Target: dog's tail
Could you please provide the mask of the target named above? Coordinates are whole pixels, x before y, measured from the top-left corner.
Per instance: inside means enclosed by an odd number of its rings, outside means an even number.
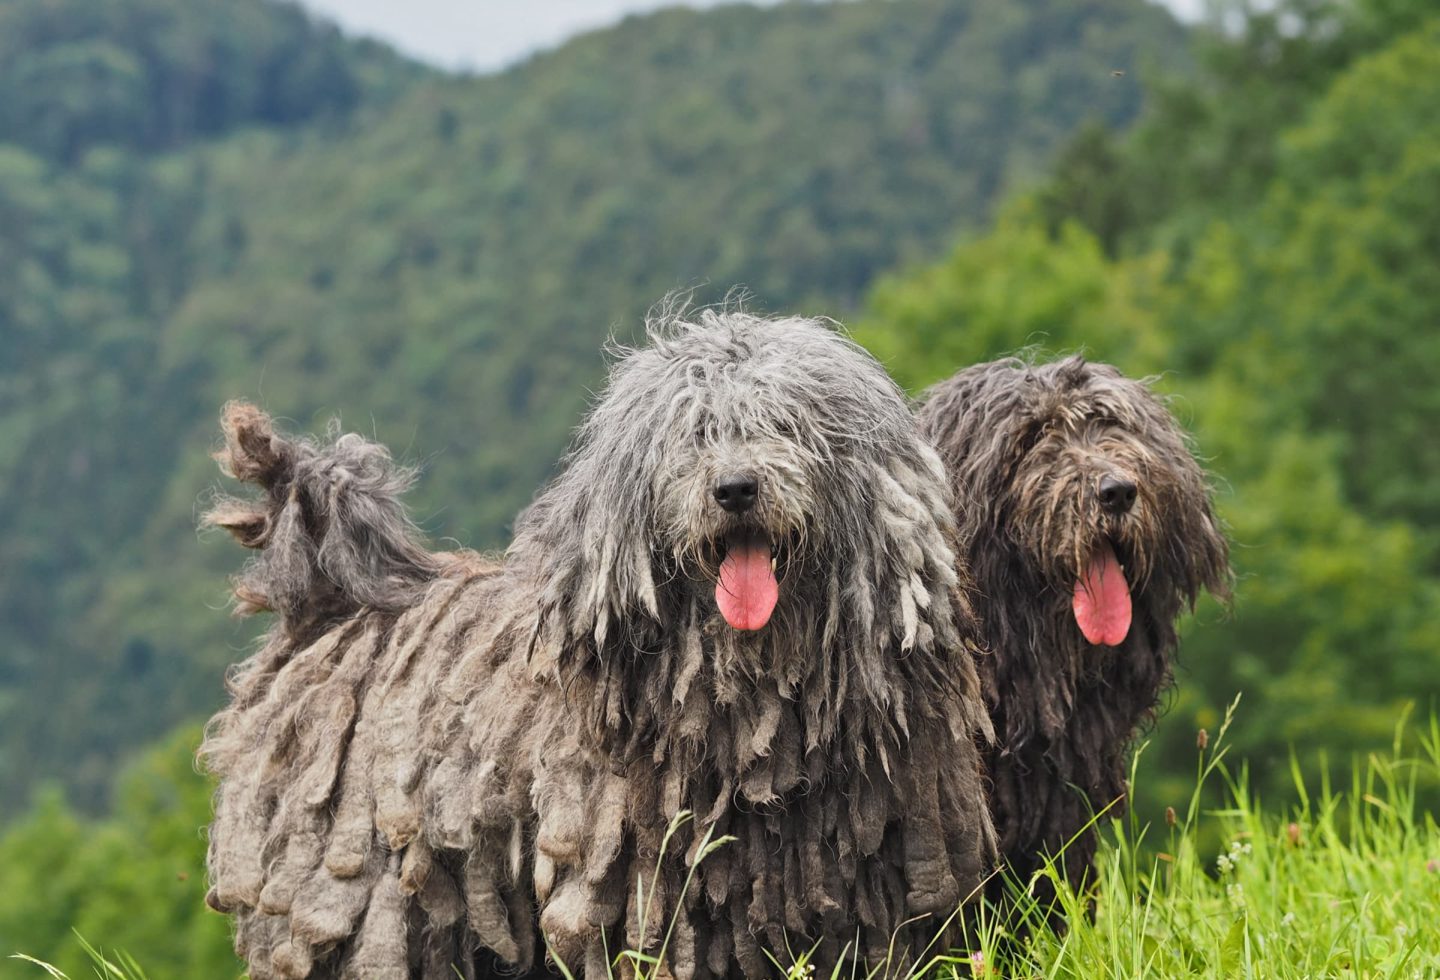
[[[224,527],[244,546],[259,552],[235,581],[236,613],[277,612],[285,633],[296,642],[308,639],[329,624],[366,607],[395,612],[412,604],[430,581],[474,560],[472,553],[435,553],[426,549],[400,498],[414,481],[414,471],[396,465],[385,447],[355,434],[342,434],[334,421],[324,440],[288,437],[276,431],[269,416],[250,403],[232,402],[223,408],[221,422],[226,446],[214,455],[226,475],[258,486],[264,494],[257,500],[221,496],[202,519],[202,526]]]

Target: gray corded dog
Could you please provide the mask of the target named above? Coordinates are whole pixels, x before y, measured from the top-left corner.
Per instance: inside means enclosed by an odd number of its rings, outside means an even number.
[[[556,956],[595,977],[622,947],[656,953],[674,918],[662,973],[681,978],[769,974],[768,959],[818,944],[821,963],[857,953],[865,963],[913,964],[960,905],[975,896],[997,859],[977,747],[990,737],[970,644],[975,628],[955,563],[953,507],[939,460],[919,436],[899,391],[870,356],[819,322],[706,312],[692,322],[666,315],[649,324],[651,346],[622,353],[560,474],[522,516],[504,562],[425,552],[397,499],[407,482],[381,447],[350,435],[325,444],[283,438],[250,406],[226,409],[224,467],[267,491],[261,502],[225,501],[209,518],[261,552],[237,584],[242,606],[281,614],[264,647],[232,676],[233,702],[213,720],[203,754],[220,781],[210,852],[212,904],[237,916],[237,946],[255,977],[452,977],[535,969],[545,954],[536,921]],[[735,838],[702,860],[681,896],[704,830]],[[666,827],[681,809],[697,815],[659,858]],[[953,920],[933,950],[958,936]]]
[[[1123,814],[1130,747],[1171,679],[1177,617],[1206,590],[1227,597],[1230,578],[1226,541],[1211,506],[1209,486],[1184,433],[1164,404],[1143,382],[1126,378],[1114,368],[1074,357],[1038,366],[1010,358],[965,369],[927,392],[919,411],[919,426],[941,453],[956,492],[963,562],[974,577],[988,653],[977,661],[997,740],[988,754],[995,822],[1005,859],[1023,886],[1042,864],[1042,854],[1064,854],[1059,866],[1072,884],[1081,889],[1093,863],[1098,834],[1085,826],[1102,810],[1108,818]],[[1036,891],[1042,902],[1052,893],[1042,882]]]

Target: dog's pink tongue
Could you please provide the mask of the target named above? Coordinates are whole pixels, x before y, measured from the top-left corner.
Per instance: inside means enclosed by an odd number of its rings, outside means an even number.
[[[771,566],[771,552],[767,541],[761,540],[739,541],[731,541],[719,571],[719,581],[716,588],[716,600],[722,614],[729,625],[737,630],[758,630],[768,623],[778,599],[778,584]]]
[[[1077,623],[1088,642],[1098,645],[1116,646],[1123,642],[1130,628],[1132,613],[1131,597],[1123,571],[1110,545],[1102,544],[1095,552],[1081,579],[1074,585],[1073,610]]]

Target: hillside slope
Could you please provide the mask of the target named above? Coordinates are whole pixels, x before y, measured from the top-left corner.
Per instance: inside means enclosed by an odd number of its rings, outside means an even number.
[[[115,693],[114,672],[146,661],[146,651],[126,638],[80,630],[103,590],[144,561],[138,535],[155,511],[155,497],[186,426],[167,398],[185,380],[162,377],[154,361],[164,326],[195,280],[192,234],[206,207],[210,184],[194,148],[258,129],[290,141],[302,132],[341,138],[430,72],[373,43],[352,43],[291,5],[245,0],[218,5],[176,0],[0,0],[0,506],[0,813],[23,801],[23,789],[40,775],[95,789],[108,781],[116,758],[151,712],[169,718],[177,712],[143,689],[121,709],[94,709]]]
[[[8,747],[0,798],[53,773],[95,801],[120,753],[217,702],[222,665],[239,657],[244,634],[224,622],[222,580],[242,559],[225,544],[194,544],[195,498],[215,477],[205,455],[220,402],[246,395],[310,428],[335,412],[427,464],[417,508],[431,530],[483,547],[503,544],[509,520],[549,472],[603,367],[598,347],[612,331],[628,337],[649,305],[673,288],[696,286],[702,300],[744,283],[762,307],[845,313],[880,271],[932,251],[984,220],[1004,189],[1042,171],[1055,149],[1083,119],[1120,127],[1136,116],[1148,66],[1183,61],[1183,33],[1166,12],[1134,0],[911,0],[665,11],[583,38],[496,77],[418,80],[308,125],[256,125],[144,159],[124,145],[43,160],[14,150],[0,156],[39,188],[28,200],[37,224],[73,252],[55,266],[73,281],[15,307],[52,309],[75,343],[33,352],[0,421],[13,438],[0,451],[6,479],[0,533],[20,560],[0,574],[0,644],[16,652],[0,677],[0,736]],[[23,240],[11,246],[27,257],[42,246]]]

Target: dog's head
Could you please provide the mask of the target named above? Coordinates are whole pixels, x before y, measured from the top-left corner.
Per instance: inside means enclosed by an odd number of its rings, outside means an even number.
[[[875,360],[824,323],[802,319],[769,320],[737,312],[703,312],[691,321],[672,316],[649,323],[650,345],[620,353],[603,396],[582,426],[564,470],[522,519],[513,553],[539,567],[547,616],[562,616],[574,638],[588,632],[597,646],[620,634],[633,646],[646,629],[700,620],[710,629],[756,637],[802,628],[816,640],[874,643],[875,635],[893,637],[896,647],[929,646],[938,628],[952,629],[951,593],[956,585],[951,507],[940,461],[915,430],[903,396]]]
[[[1016,575],[1017,564],[1034,570],[1057,605],[1067,600],[1075,627],[1091,645],[1118,646],[1129,636],[1136,604],[1157,620],[1170,621],[1205,590],[1224,596],[1229,588],[1228,546],[1213,511],[1206,477],[1173,415],[1145,383],[1125,377],[1114,367],[1071,357],[1041,366],[1009,359],[967,369],[931,391],[921,412],[922,429],[935,441],[959,491],[973,559],[995,563],[994,574]]]

